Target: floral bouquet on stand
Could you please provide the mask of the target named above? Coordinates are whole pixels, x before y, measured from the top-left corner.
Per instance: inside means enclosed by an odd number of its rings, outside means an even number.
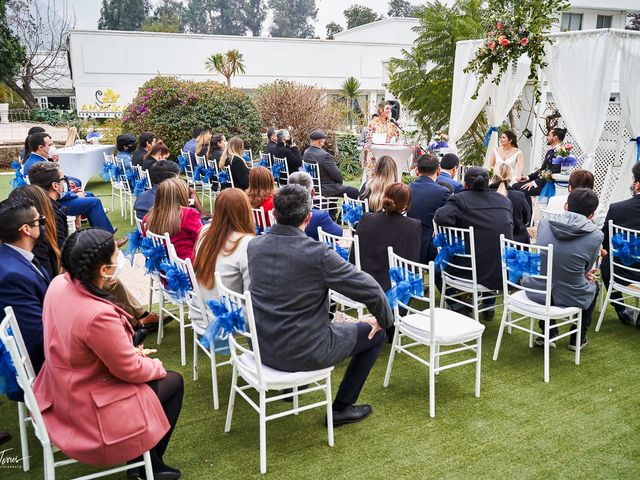
[[[555,157],[552,161],[552,169],[553,173],[569,174],[573,168],[577,165],[577,160],[571,153],[574,147],[571,143],[565,143],[555,148]]]
[[[441,150],[449,147],[448,142],[447,144],[448,136],[444,131],[438,131],[432,138],[428,145],[428,150],[433,154],[437,156],[441,156],[440,153]]]

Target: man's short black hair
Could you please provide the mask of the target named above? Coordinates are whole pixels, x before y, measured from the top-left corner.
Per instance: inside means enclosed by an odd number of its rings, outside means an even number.
[[[7,243],[13,243],[20,239],[20,234],[18,230],[22,225],[30,223],[34,220],[33,209],[35,209],[34,203],[31,199],[22,197],[8,199],[0,202],[0,241]]]
[[[440,165],[437,157],[427,154],[423,154],[418,158],[417,165],[418,172],[421,174],[432,175],[436,173]]]
[[[149,144],[152,143],[156,136],[154,133],[150,132],[144,132],[140,134],[138,143],[138,147],[142,149],[146,147],[148,143]]]
[[[206,130],[204,127],[200,126],[197,126],[193,128],[192,134],[192,138],[197,138],[200,134]]]
[[[598,206],[599,202],[597,194],[593,190],[586,188],[578,188],[570,191],[567,201],[567,205],[568,211],[580,214],[589,217],[595,212]]]
[[[274,206],[274,215],[278,224],[295,226],[297,227],[301,225],[311,210],[311,199],[310,192],[305,188],[296,184],[287,184],[279,189],[275,195],[273,200]]]
[[[47,191],[51,188],[52,183],[60,181],[61,175],[59,163],[54,162],[37,162],[30,167],[28,173],[29,180],[31,184],[36,185]]]
[[[636,162],[632,168],[632,173],[634,178],[634,182],[640,182],[640,162]]]
[[[149,174],[152,185],[155,186],[170,178],[172,178],[179,175],[179,167],[174,161],[168,160],[166,161],[158,161],[153,164],[149,169]]]
[[[272,136],[275,135],[278,130],[278,129],[274,127],[270,127],[267,131],[267,137],[268,141],[270,141]]]
[[[31,152],[37,151],[40,146],[46,145],[46,138],[51,138],[49,134],[45,132],[41,132],[30,135],[28,138],[29,140],[29,145]]]
[[[458,156],[452,153],[446,153],[442,158],[440,162],[440,165],[442,169],[450,170],[458,166],[459,166],[459,160]]]

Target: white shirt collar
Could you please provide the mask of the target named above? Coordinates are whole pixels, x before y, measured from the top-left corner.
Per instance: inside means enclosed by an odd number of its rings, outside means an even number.
[[[33,253],[16,246],[8,243],[6,245],[19,253],[30,262],[32,262],[34,255]]]

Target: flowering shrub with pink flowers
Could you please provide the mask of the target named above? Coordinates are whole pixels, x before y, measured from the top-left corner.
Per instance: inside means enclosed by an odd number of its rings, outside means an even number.
[[[522,55],[528,55],[531,61],[529,80],[533,81],[534,96],[537,102],[540,98],[538,70],[546,66],[544,47],[546,43],[551,43],[551,39],[543,34],[549,33],[552,24],[559,20],[555,16],[569,8],[569,2],[565,0],[489,0],[487,22],[485,29],[487,36],[485,41],[464,71],[478,73],[479,83],[472,98],[476,98],[480,87],[493,72],[494,66],[498,65],[498,70],[493,82],[498,85],[504,73],[510,66],[515,65]]]

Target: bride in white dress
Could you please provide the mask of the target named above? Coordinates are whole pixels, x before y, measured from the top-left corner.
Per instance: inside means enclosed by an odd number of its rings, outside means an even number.
[[[511,166],[512,169],[515,173],[514,178],[519,178],[523,175],[524,167],[524,158],[522,152],[518,148],[516,135],[510,129],[500,135],[499,140],[499,147],[495,149],[489,160],[489,167],[496,171],[500,164],[505,163]]]

